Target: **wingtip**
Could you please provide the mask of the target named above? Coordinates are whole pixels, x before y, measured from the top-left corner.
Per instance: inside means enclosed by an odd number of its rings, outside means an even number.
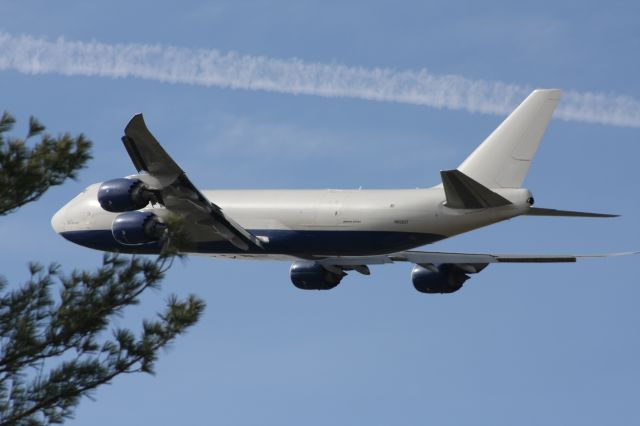
[[[582,255],[579,257],[584,258],[596,258],[617,257],[621,257],[639,255],[640,251],[629,251],[625,252],[620,252],[604,253],[594,254]]]
[[[621,252],[611,253],[603,255],[603,257],[613,257],[628,256],[639,255],[640,253],[640,251],[630,251],[626,252]]]
[[[618,214],[600,213],[591,213],[590,216],[586,216],[586,217],[599,218],[617,218],[622,216]]]
[[[556,100],[561,98],[563,91],[560,89],[554,88],[550,88],[546,89],[542,88],[540,89],[536,89],[530,94],[544,94],[550,99]]]
[[[133,116],[129,121],[125,127],[125,134],[126,134],[128,130],[138,127],[143,126],[146,128],[146,124],[143,115],[143,113],[137,113],[133,115]]]

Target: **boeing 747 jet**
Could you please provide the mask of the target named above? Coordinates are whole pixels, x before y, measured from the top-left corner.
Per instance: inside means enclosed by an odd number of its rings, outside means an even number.
[[[471,274],[476,274],[492,263],[575,262],[578,258],[610,256],[606,255],[543,255],[452,253],[413,250],[450,237],[522,215],[588,217],[611,217],[615,215],[559,210],[534,207],[533,194],[522,185],[553,112],[561,97],[561,90],[534,90],[456,169],[440,171],[442,183],[429,188],[392,190],[199,190],[147,129],[142,114],[135,115],[125,128],[122,140],[138,174],[91,185],[57,212],[51,220],[54,230],[72,243],[99,250],[126,253],[158,254],[168,233],[165,224],[170,216],[178,217],[184,226],[187,242],[184,253],[231,259],[268,259],[291,261],[290,279],[300,289],[325,290],[335,288],[350,271],[370,275],[369,266],[400,262],[412,263],[411,279],[415,288],[422,293],[451,293],[460,289]]]

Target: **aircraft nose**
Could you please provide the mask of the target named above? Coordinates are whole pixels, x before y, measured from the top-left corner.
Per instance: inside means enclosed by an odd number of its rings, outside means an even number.
[[[59,234],[65,231],[64,222],[64,215],[65,207],[63,207],[60,209],[52,216],[51,221],[51,225],[54,231]]]

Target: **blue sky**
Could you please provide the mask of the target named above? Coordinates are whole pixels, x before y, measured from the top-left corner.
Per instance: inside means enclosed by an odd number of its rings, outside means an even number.
[[[287,263],[217,261],[194,257],[170,270],[162,292],[146,295],[142,304],[117,322],[135,328],[142,318],[159,310],[168,294],[198,293],[209,304],[203,320],[159,359],[156,376],[121,377],[96,393],[96,401],[84,400],[70,425],[209,424],[249,425],[402,424],[431,423],[445,425],[640,424],[640,368],[638,257],[628,257],[560,265],[495,265],[470,279],[461,292],[446,296],[425,296],[412,289],[408,264],[374,268],[372,277],[350,276],[331,292],[301,292],[289,282]],[[94,158],[78,180],[52,190],[39,201],[0,221],[0,236],[4,241],[3,274],[15,283],[27,279],[27,260],[59,261],[68,269],[98,266],[102,254],[67,243],[50,229],[49,218],[59,207],[90,183],[131,174],[134,170],[119,140],[125,123],[135,112],[144,112],[149,127],[199,187],[207,188],[404,188],[437,184],[440,170],[457,166],[499,123],[503,116],[406,103],[166,83],[150,79],[26,73],[11,68],[0,71],[1,106],[19,119],[16,134],[26,133],[28,115],[35,115],[53,132],[84,132],[95,142]],[[496,82],[525,87],[557,87],[567,91],[604,94],[604,107],[621,96],[639,100],[640,6],[633,2],[538,2],[517,6],[512,2],[325,1],[105,2],[4,1],[0,33],[48,40],[174,46],[317,64],[416,72],[425,69],[437,76],[454,74],[473,82]],[[552,120],[526,182],[539,206],[621,213],[622,218],[610,220],[519,218],[436,244],[436,250],[514,252],[599,252],[640,250],[640,201],[636,194],[639,128],[572,120]]]

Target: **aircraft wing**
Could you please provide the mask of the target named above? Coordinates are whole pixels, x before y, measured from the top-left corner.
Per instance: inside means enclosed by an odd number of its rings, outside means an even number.
[[[169,210],[189,219],[187,226],[198,226],[197,232],[200,236],[211,240],[220,239],[226,239],[240,249],[247,250],[251,247],[263,247],[256,237],[223,213],[221,208],[207,199],[191,182],[184,172],[166,152],[148,129],[141,114],[136,114],[126,126],[122,140],[129,155],[138,172],[144,171],[148,175],[143,175],[146,183],[150,184],[152,189],[156,194],[159,202]]]
[[[356,269],[362,266],[384,264],[398,262],[408,262],[420,265],[428,268],[443,264],[453,264],[470,273],[478,272],[491,263],[556,263],[575,262],[579,259],[598,258],[636,254],[640,252],[633,252],[602,254],[588,254],[584,255],[564,254],[549,254],[545,255],[531,254],[497,254],[463,253],[430,252],[424,251],[404,251],[385,255],[329,257],[316,260],[316,262],[328,268]]]

